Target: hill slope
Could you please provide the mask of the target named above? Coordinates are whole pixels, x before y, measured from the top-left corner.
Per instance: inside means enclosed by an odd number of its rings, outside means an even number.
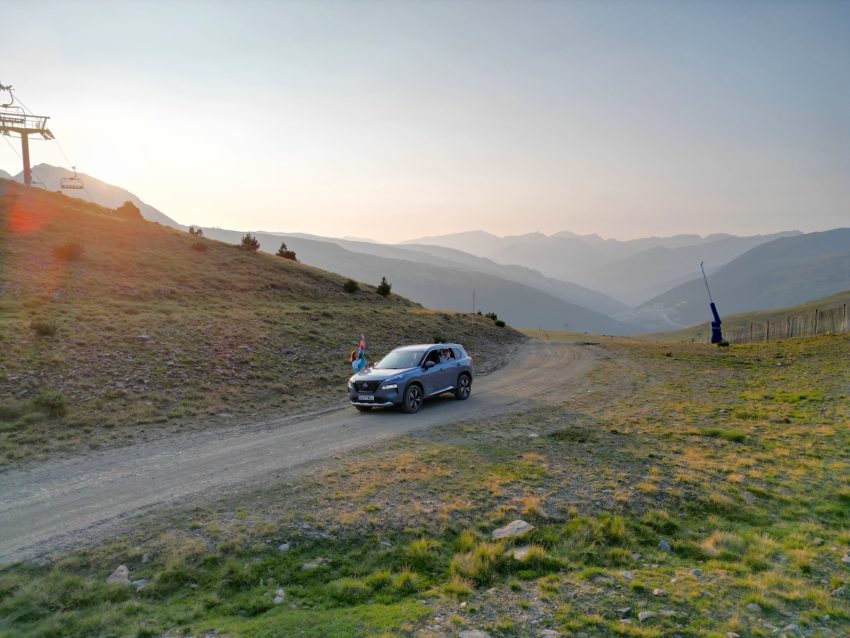
[[[603,291],[627,303],[637,305],[649,299],[693,278],[695,274],[699,274],[699,262],[704,261],[707,269],[715,270],[754,247],[781,237],[799,235],[797,231],[744,237],[727,236],[708,242],[700,242],[693,245],[674,247],[659,245],[596,268],[576,274],[575,280],[593,288]]]
[[[850,332],[850,319],[845,314],[850,306],[850,289],[837,294],[790,307],[758,312],[742,313],[722,318],[723,337],[733,343],[750,341],[748,332],[751,324],[753,328],[753,341],[769,341],[797,336],[812,336],[818,334],[831,334]],[[708,321],[685,329],[650,336],[657,339],[687,342],[708,342],[710,337],[710,327]],[[818,323],[815,331],[814,313],[818,310]]]
[[[827,231],[783,238],[756,247],[716,271],[710,278],[712,292],[722,316],[746,312],[791,306],[850,289],[850,228]],[[647,314],[665,317],[669,325],[680,327],[695,324],[705,319],[708,312],[704,285],[701,278],[692,280],[646,302],[637,310]]]
[[[351,251],[331,242],[265,233],[255,233],[264,251],[275,252],[284,240],[288,248],[295,251],[302,262],[331,271],[345,273],[357,280],[376,283],[385,275],[393,286],[393,290],[433,308],[461,311],[472,308],[472,292],[476,290],[476,307],[486,312],[495,312],[511,325],[555,329],[563,329],[565,322],[574,330],[598,332],[612,334],[632,334],[635,327],[547,294],[529,286],[484,273],[476,272],[454,265],[430,265]],[[237,244],[243,233],[220,229],[204,229],[206,236]]]
[[[348,250],[431,265],[438,265],[456,269],[460,266],[465,270],[472,270],[530,286],[563,300],[609,316],[629,310],[627,306],[609,296],[576,284],[546,277],[534,270],[523,266],[502,264],[458,250],[435,245],[417,244],[390,245],[371,242],[330,238],[300,234],[291,234],[287,236],[334,243]]]
[[[344,278],[304,265],[208,240],[195,241],[190,235],[155,224],[122,218],[110,209],[4,180],[0,182],[0,372],[0,464],[84,445],[116,444],[176,427],[207,427],[214,423],[341,403],[350,369],[345,359],[364,332],[372,359],[402,343],[431,341],[436,337],[460,341],[476,354],[476,366],[486,369],[524,338],[509,328],[499,328],[486,318],[431,312],[395,294],[386,299],[367,286],[354,295],[343,291]],[[54,251],[71,241],[85,250],[78,259],[60,258]]]
[[[116,208],[126,201],[131,201],[138,207],[146,220],[174,228],[186,230],[186,227],[178,223],[154,207],[146,203],[134,194],[120,187],[104,182],[84,173],[79,173],[78,177],[82,179],[86,190],[75,190],[69,189],[62,191],[66,195],[95,203],[110,208]],[[33,172],[44,184],[46,190],[56,192],[61,190],[60,183],[61,178],[73,177],[74,173],[67,169],[46,164],[39,164],[33,167]],[[23,173],[19,172],[13,179],[23,184]]]

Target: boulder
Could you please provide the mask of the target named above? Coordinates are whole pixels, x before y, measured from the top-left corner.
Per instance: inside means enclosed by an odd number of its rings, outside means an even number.
[[[107,583],[114,584],[118,584],[132,586],[132,583],[129,579],[129,568],[125,565],[119,565],[106,580]]]
[[[515,520],[507,525],[497,529],[492,532],[492,538],[497,540],[502,539],[520,537],[535,529],[533,525],[521,520]]]

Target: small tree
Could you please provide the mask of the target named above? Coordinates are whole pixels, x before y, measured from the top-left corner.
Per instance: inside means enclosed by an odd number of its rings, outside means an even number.
[[[344,291],[351,294],[355,293],[359,290],[359,286],[358,282],[352,279],[348,279],[343,286]]]
[[[118,215],[134,221],[142,221],[143,217],[139,208],[132,201],[125,201],[120,207],[115,210]]]
[[[250,234],[251,233],[246,233],[241,240],[240,248],[247,251],[252,252],[257,252],[260,247],[260,243],[258,239]]]
[[[193,236],[201,239],[204,235],[202,228],[195,225],[191,225],[188,229],[188,233]]]
[[[297,261],[296,255],[295,251],[288,250],[285,242],[282,242],[280,247],[276,254],[280,257],[293,261]]]
[[[85,248],[80,243],[69,241],[54,248],[54,254],[57,259],[68,261],[79,261],[85,253]]]
[[[384,297],[388,297],[390,295],[392,286],[386,279],[385,275],[376,289],[376,292],[380,295]]]

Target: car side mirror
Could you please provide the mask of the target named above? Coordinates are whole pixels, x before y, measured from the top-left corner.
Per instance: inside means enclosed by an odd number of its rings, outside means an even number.
[[[428,369],[432,368],[436,365],[434,361],[430,360],[429,360],[425,362],[423,367],[427,370]]]

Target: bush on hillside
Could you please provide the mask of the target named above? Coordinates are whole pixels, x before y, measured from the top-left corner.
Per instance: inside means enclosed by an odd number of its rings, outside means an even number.
[[[33,401],[34,405],[46,413],[49,418],[58,418],[67,414],[67,404],[63,395],[58,392],[44,390]]]
[[[30,328],[39,336],[54,336],[57,330],[57,326],[54,321],[46,320],[39,320],[33,319],[30,324]]]
[[[497,327],[505,327],[506,325],[506,323],[502,320],[495,320],[495,322],[494,322]]]
[[[203,230],[199,227],[195,225],[191,225],[188,229],[188,233],[193,236],[201,239],[204,235]]]
[[[198,240],[193,243],[191,247],[194,250],[200,252],[204,252],[208,250],[208,246],[205,242]]]
[[[352,294],[358,292],[359,288],[358,282],[352,279],[348,279],[343,286],[344,291]]]
[[[377,294],[378,294],[384,297],[388,297],[390,295],[392,286],[388,281],[387,283],[386,277],[382,277],[381,283],[377,286],[376,290]]]
[[[240,248],[247,251],[252,252],[257,252],[260,247],[260,243],[258,239],[250,234],[251,233],[246,233],[241,240]]]
[[[144,219],[139,208],[135,204],[130,201],[126,201],[118,208],[114,211],[120,216],[133,221],[141,221]]]
[[[277,252],[277,256],[293,261],[297,261],[296,255],[295,251],[288,250],[285,242],[282,242],[280,247]]]
[[[59,259],[66,261],[79,261],[85,253],[85,248],[77,242],[69,241],[54,248],[54,255]]]
[[[485,317],[490,319],[493,321],[497,321],[498,317],[496,313],[493,312],[489,312],[484,315]]]

